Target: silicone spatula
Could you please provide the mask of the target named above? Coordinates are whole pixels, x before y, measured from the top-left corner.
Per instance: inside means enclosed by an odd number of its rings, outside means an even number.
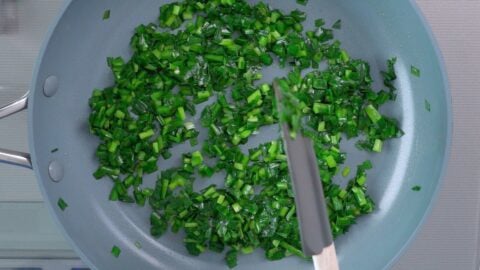
[[[338,270],[339,268],[334,244],[327,212],[326,208],[326,204],[316,158],[311,140],[298,133],[295,138],[291,138],[289,128],[287,124],[283,123],[281,125],[283,139],[287,154],[289,171],[295,195],[296,211],[299,222],[301,235],[302,247],[304,254],[312,257],[314,264],[316,270]],[[277,101],[277,108],[280,113],[282,110],[282,91],[276,80],[273,85]]]

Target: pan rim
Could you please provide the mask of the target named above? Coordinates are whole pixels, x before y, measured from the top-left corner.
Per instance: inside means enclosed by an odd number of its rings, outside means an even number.
[[[36,179],[47,209],[55,224],[81,261],[93,269],[98,269],[95,265],[83,252],[78,246],[74,240],[67,232],[65,228],[62,224],[57,214],[55,213],[53,204],[49,198],[46,189],[38,175],[39,175],[39,168],[37,162],[37,157],[34,145],[33,126],[33,113],[35,104],[33,100],[36,82],[37,81],[40,68],[42,62],[47,48],[51,38],[63,16],[70,6],[73,0],[64,1],[57,14],[50,24],[41,46],[34,66],[31,84],[31,90],[28,97],[28,115],[27,119],[28,125],[28,138],[30,155],[31,155],[32,168],[35,174]]]
[[[445,151],[437,185],[435,187],[429,202],[420,220],[410,236],[404,243],[395,256],[391,258],[390,262],[384,266],[384,270],[392,268],[393,265],[399,261],[399,260],[417,237],[419,232],[424,226],[428,218],[431,214],[434,206],[439,198],[440,191],[444,185],[449,161],[451,157],[451,152],[453,128],[452,107],[452,100],[449,81],[444,58],[437,40],[430,25],[415,0],[409,0],[409,3],[415,13],[422,23],[421,27],[424,29],[429,39],[436,56],[443,81],[444,89],[444,94],[446,101],[446,126],[447,124],[446,134]]]

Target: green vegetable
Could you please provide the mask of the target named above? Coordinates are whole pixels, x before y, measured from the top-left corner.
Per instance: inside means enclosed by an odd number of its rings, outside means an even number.
[[[110,10],[108,9],[109,10],[105,10],[103,14],[103,20],[106,20],[110,18]]]
[[[421,190],[421,186],[417,185],[413,186],[411,189],[414,191],[420,191]]]
[[[380,113],[371,105],[368,105],[365,110],[368,116],[373,123],[377,123],[382,117]]]
[[[424,104],[425,109],[429,112],[431,111],[431,105],[427,99],[425,99]]]
[[[333,29],[340,29],[342,24],[342,22],[340,19],[336,21],[332,26]]]
[[[377,139],[375,139],[374,144],[372,150],[375,152],[380,152],[382,151],[383,143],[381,140]]]
[[[320,18],[321,19],[316,19],[315,21],[315,25],[316,27],[320,27],[324,25],[325,23],[325,21],[324,20]]]
[[[342,176],[344,177],[347,177],[349,175],[350,171],[350,167],[348,166],[344,167],[344,168],[342,172]]]
[[[203,160],[203,159],[202,155],[200,151],[196,151],[192,153],[192,159],[191,163],[193,167],[198,166],[202,164]]]
[[[296,0],[297,3],[301,5],[305,5],[303,6],[307,5],[308,1],[309,0]]]
[[[411,74],[415,76],[416,77],[420,77],[421,73],[419,69],[416,67],[412,65],[411,68]]]
[[[228,267],[230,268],[234,268],[237,264],[237,251],[235,250],[231,250],[227,252],[225,259]]]
[[[89,103],[91,110],[89,121],[90,130],[100,141],[95,153],[100,165],[93,175],[97,179],[105,178],[112,182],[109,200],[151,206],[150,233],[154,238],[161,237],[167,230],[184,232],[184,244],[187,251],[194,256],[210,250],[220,253],[228,249],[225,259],[228,266],[235,267],[238,254],[248,254],[261,247],[267,259],[276,260],[293,255],[303,257],[293,192],[288,172],[287,156],[280,138],[246,149],[245,145],[265,127],[284,122],[290,126],[292,138],[299,134],[312,138],[328,206],[331,228],[335,237],[347,232],[358,217],[372,212],[375,206],[366,189],[367,171],[373,166],[367,161],[359,165],[344,188],[333,181],[336,174],[349,175],[350,167],[340,170],[347,158],[340,144],[343,138],[362,138],[357,145],[362,150],[380,152],[384,143],[403,134],[395,120],[378,112],[386,102],[395,99],[395,58],[388,60],[382,75],[386,90],[374,91],[369,64],[362,60],[352,58],[321,19],[315,20],[315,29],[304,29],[305,13],[298,10],[287,12],[272,9],[264,3],[250,4],[243,0],[218,0],[200,1],[187,0],[161,5],[158,22],[137,26],[131,39],[132,56],[128,59],[113,57],[106,59],[115,82],[108,88],[93,90]],[[277,80],[283,94],[282,111],[278,111],[272,83],[261,83],[263,67],[277,64],[290,70],[286,77]],[[158,178],[153,187],[143,183],[144,176],[156,173]],[[212,183],[210,176],[224,176],[224,183],[217,186]],[[178,145],[191,148],[185,153],[178,153]],[[173,165],[169,168],[164,160],[170,158]],[[341,28],[340,20],[331,27]],[[206,188],[197,189],[198,181]],[[318,69],[325,63],[327,68]]]
[[[59,208],[63,211],[68,207],[68,204],[61,198],[59,198],[57,204]]]
[[[139,133],[139,138],[143,140],[148,138],[154,135],[154,133],[153,129],[149,129],[149,130]]]
[[[394,66],[395,66],[397,60],[396,58],[392,58],[387,61],[387,69],[386,71],[382,71],[381,73],[384,79],[384,84],[389,90],[389,91],[388,95],[382,95],[381,103],[379,104],[382,104],[389,99],[391,100],[395,100],[396,96],[396,92],[395,94],[396,88],[393,81],[395,81],[397,77],[396,75]]]
[[[58,151],[60,149],[57,148],[55,148],[51,150],[51,153],[54,153]]]
[[[115,257],[117,258],[119,257],[121,253],[121,249],[118,247],[114,245],[111,250],[111,254]]]

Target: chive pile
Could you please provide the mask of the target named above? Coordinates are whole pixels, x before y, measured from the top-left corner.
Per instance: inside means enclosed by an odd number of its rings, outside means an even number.
[[[93,175],[98,179],[107,177],[114,181],[109,200],[152,206],[150,219],[152,236],[159,237],[169,229],[174,232],[185,231],[184,245],[190,254],[198,255],[208,250],[225,253],[225,261],[231,268],[237,264],[237,256],[262,248],[268,260],[277,260],[292,255],[304,257],[301,248],[295,205],[282,141],[277,139],[244,151],[243,145],[254,136],[262,136],[261,128],[283,121],[289,124],[293,135],[299,132],[312,138],[327,201],[328,211],[334,237],[345,233],[358,217],[374,211],[374,202],[366,193],[367,170],[373,166],[368,160],[358,166],[355,174],[344,188],[332,182],[336,174],[348,175],[351,168],[340,170],[346,158],[340,144],[342,138],[359,138],[357,145],[361,150],[381,152],[385,141],[403,135],[395,120],[379,113],[380,106],[395,98],[395,59],[389,59],[383,74],[385,90],[374,91],[368,62],[352,58],[321,19],[316,20],[314,29],[304,30],[305,13],[298,10],[287,12],[271,8],[262,2],[253,5],[241,0],[186,1],[162,5],[158,22],[136,27],[131,42],[133,54],[128,61],[119,57],[107,59],[115,80],[111,87],[94,90],[89,102],[91,113],[89,121],[91,132],[101,140],[95,154],[101,164]],[[279,80],[287,97],[282,114],[277,112],[271,83],[260,83],[263,67],[277,65],[288,71],[288,76]],[[172,147],[189,143],[193,150],[182,154],[178,167],[165,168],[161,163],[172,156]],[[207,183],[213,174],[225,175],[223,185],[210,185],[200,191],[194,188],[194,181]],[[144,175],[158,173],[158,179],[154,188],[142,185]],[[205,132],[206,139],[199,140],[200,131]],[[337,21],[332,28],[340,28],[341,22]],[[200,121],[193,121],[195,114]]]

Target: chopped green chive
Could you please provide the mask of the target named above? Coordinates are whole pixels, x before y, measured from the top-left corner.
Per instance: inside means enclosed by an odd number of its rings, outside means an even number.
[[[364,192],[361,188],[357,187],[353,187],[352,190],[353,194],[354,192],[355,197],[358,202],[360,206],[366,205],[367,203],[366,198]]]
[[[377,123],[382,118],[381,114],[377,111],[377,109],[370,104],[370,105],[367,106],[365,110],[368,116],[373,123]]]
[[[119,247],[115,246],[113,246],[111,250],[111,254],[115,257],[117,258],[119,257],[121,253],[121,249]]]
[[[241,250],[243,254],[249,254],[253,252],[254,251],[254,247],[250,246],[246,247],[243,247]]]
[[[300,249],[293,246],[287,243],[282,241],[281,243],[280,241],[280,246],[284,248],[291,253],[297,256],[302,258],[306,258],[306,257]]]
[[[414,191],[420,191],[421,190],[421,186],[417,185],[413,186],[411,189]]]
[[[412,65],[411,68],[411,74],[415,76],[416,77],[420,77],[421,73],[419,69],[416,67]]]
[[[180,120],[182,120],[182,121],[186,119],[186,116],[185,111],[183,107],[179,107],[177,110],[177,114]]]
[[[118,109],[115,113],[115,117],[119,118],[120,119],[124,119],[125,117],[125,113],[119,110]]]
[[[114,153],[119,145],[121,143],[118,141],[113,141],[109,143],[108,150],[110,153]]]
[[[246,65],[245,58],[243,57],[239,57],[237,61],[237,65],[238,69],[242,70],[245,69]]]
[[[326,131],[325,124],[325,123],[323,120],[321,123],[320,121],[317,127],[317,131],[321,132]]]
[[[234,163],[234,168],[236,168],[238,170],[245,170],[244,165],[241,163]]]
[[[315,25],[316,27],[320,27],[325,25],[325,21],[322,19],[316,19],[315,21]]]
[[[203,162],[203,157],[201,153],[199,152],[201,151],[196,151],[192,153],[192,162],[191,160],[192,166],[196,166],[194,167],[201,165]]]
[[[68,204],[61,198],[59,198],[57,204],[59,208],[63,211],[68,207]]]
[[[217,203],[220,204],[222,204],[224,202],[225,198],[225,196],[223,195],[219,195],[218,200],[217,198]]]
[[[350,173],[350,168],[351,167],[347,166],[342,170],[342,175],[343,177],[347,177]]]
[[[232,39],[222,39],[219,44],[227,48],[227,49],[235,52],[241,49],[241,46],[236,44],[235,43]]]
[[[184,227],[187,228],[193,228],[198,226],[198,223],[194,222],[188,222],[184,224]]]
[[[358,185],[364,185],[367,179],[366,178],[363,174],[362,176],[358,177],[356,181]]]
[[[326,162],[328,166],[328,167],[333,168],[337,166],[337,162],[335,160],[333,156],[327,156],[326,158]]]
[[[51,150],[51,153],[54,153],[58,151],[60,149],[57,148],[55,148]]]
[[[261,94],[259,90],[257,90],[247,97],[247,103],[256,103],[260,101],[261,99]]]
[[[340,19],[336,21],[332,26],[332,28],[337,29],[341,29],[342,23],[342,22]]]
[[[375,139],[375,141],[372,149],[375,153],[376,152],[380,153],[382,151],[383,143],[380,139]]]
[[[307,5],[308,1],[309,0],[296,0],[297,3],[301,5],[305,5],[303,6]]]
[[[424,104],[425,109],[429,112],[431,111],[431,105],[427,99],[425,99]]]
[[[238,213],[242,208],[238,203],[234,203],[232,206],[233,210]]]
[[[314,103],[313,106],[313,111],[316,115],[317,114],[323,113],[324,114],[329,112],[331,108],[330,105],[326,104],[318,103]]]
[[[223,55],[216,55],[212,54],[208,54],[204,56],[205,59],[209,61],[216,62],[224,62],[225,59]]]
[[[103,20],[106,20],[110,18],[110,10],[108,9],[104,11],[103,16],[102,15]]]
[[[139,138],[143,140],[148,138],[154,135],[154,133],[153,129],[149,129],[149,130],[139,133]]]
[[[228,251],[226,254],[225,260],[228,267],[230,268],[234,268],[237,264],[237,251],[232,249],[233,250]]]

